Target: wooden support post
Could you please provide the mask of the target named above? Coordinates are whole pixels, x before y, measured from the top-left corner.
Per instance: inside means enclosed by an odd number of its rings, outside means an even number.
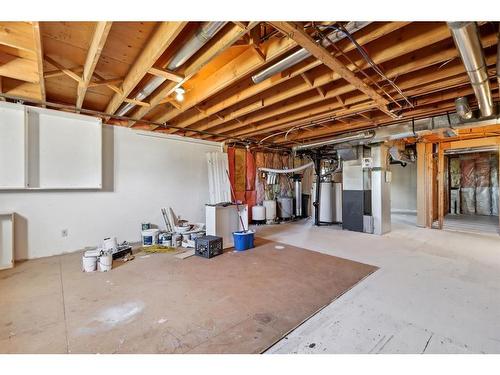
[[[434,204],[433,200],[434,196],[434,172],[433,149],[433,143],[425,143],[425,178],[426,200],[426,227],[431,229],[434,219]]]
[[[437,176],[438,190],[438,221],[439,229],[443,228],[444,219],[445,195],[444,197],[445,189],[445,184],[444,177],[445,179],[444,162],[444,151],[442,146],[438,144],[438,172]]]
[[[425,143],[420,142],[416,144],[417,152],[417,226],[422,227],[426,227],[427,208],[426,201],[426,167],[425,163],[426,159],[425,157],[426,147]]]

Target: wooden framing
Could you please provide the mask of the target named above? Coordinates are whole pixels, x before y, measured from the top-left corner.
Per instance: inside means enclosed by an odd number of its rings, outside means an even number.
[[[83,68],[83,74],[80,81],[78,83],[78,88],[76,106],[79,110],[82,106],[86,92],[92,78],[96,66],[105,44],[113,22],[97,22],[91,43],[87,55],[86,61]]]
[[[476,105],[469,81],[445,22],[373,22],[352,35],[385,74],[398,85],[414,106],[407,104],[399,93],[373,71],[350,40],[346,38],[326,48],[314,40],[306,23],[233,21],[228,23],[202,48],[174,73],[165,69],[171,58],[194,33],[200,24],[195,22],[0,22],[0,71],[2,90],[5,94],[23,98],[76,104],[76,108],[116,113],[124,102],[134,104],[135,108],[126,114],[130,117],[155,121],[181,127],[180,135],[220,141],[231,135],[254,140],[266,139],[280,146],[289,147],[296,143],[327,139],[335,134],[394,123],[386,108],[388,100],[374,81],[404,106],[401,111],[402,119],[436,114],[454,109],[453,101],[458,96],[468,96],[471,103]],[[259,83],[254,83],[250,77],[301,48],[309,49],[311,56]],[[481,40],[490,76],[495,76],[497,33],[489,24],[479,24]],[[151,95],[140,101],[135,100],[135,94],[143,88],[152,75],[166,79]],[[440,146],[430,169],[440,177],[444,169],[439,159]],[[139,121],[137,125],[144,129],[172,133],[179,131],[144,124]],[[181,85],[186,91],[184,102],[177,102],[172,94]],[[492,80],[492,89],[495,101],[499,100],[497,82]],[[428,207],[437,219],[443,207]],[[202,135],[193,130],[209,131],[220,136]],[[119,124],[133,126],[135,122],[125,120]],[[436,199],[442,188],[441,184],[434,195]]]
[[[106,113],[115,113],[123,102],[140,81],[148,72],[153,66],[159,58],[173,42],[187,24],[187,22],[162,22],[158,27],[141,54],[130,69],[121,86],[121,93],[116,92],[106,108]]]
[[[33,30],[34,50],[36,55],[36,59],[39,79],[38,83],[40,94],[42,101],[46,101],[46,94],[44,76],[43,58],[44,54],[41,39],[41,34],[39,22],[33,22]]]
[[[364,93],[374,101],[379,109],[392,117],[395,117],[393,113],[389,111],[387,107],[388,103],[387,99],[383,97],[371,87],[360,79],[339,60],[333,56],[331,54],[326,48],[314,41],[312,37],[304,31],[303,26],[299,24],[291,22],[272,22],[271,24],[285,33],[289,37],[294,40],[300,45],[305,48],[314,56],[323,63],[360,91]]]

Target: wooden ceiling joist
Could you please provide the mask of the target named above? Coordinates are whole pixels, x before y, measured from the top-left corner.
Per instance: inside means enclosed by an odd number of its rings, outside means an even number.
[[[204,119],[213,114],[230,107],[240,102],[286,82],[303,73],[305,73],[321,65],[321,61],[311,58],[293,68],[293,70],[289,69],[281,74],[256,84],[249,80],[248,86],[242,88],[233,95],[221,101],[217,102],[210,107],[205,109],[205,114],[192,117],[187,120],[173,121],[176,126],[187,127],[194,124],[199,121]],[[371,42],[382,36],[386,35],[399,29],[407,24],[402,22],[394,22],[381,25],[379,28],[373,28],[367,27],[367,30],[362,30],[358,40],[361,45]],[[339,48],[345,53],[352,51],[355,47],[349,42],[345,40],[339,42]],[[287,41],[295,46],[297,44],[290,39],[286,38],[274,42],[283,44]],[[264,107],[275,102],[271,100],[265,103]],[[268,60],[270,60],[269,55],[268,51]],[[330,73],[327,79],[330,79]],[[271,50],[270,46],[267,50]],[[203,128],[198,129],[203,131]]]
[[[298,44],[307,50],[320,61],[327,66],[360,91],[364,93],[372,99],[380,110],[392,117],[396,117],[387,108],[389,101],[385,98],[374,89],[359,78],[339,60],[335,57],[324,47],[313,39],[310,35],[306,33],[302,25],[297,23],[289,22],[271,22],[272,25],[286,34],[290,38],[294,40]]]
[[[121,86],[121,93],[116,92],[106,107],[106,113],[115,113],[123,102],[137,85],[153,66],[159,58],[172,43],[188,23],[186,22],[162,22],[157,28],[154,34],[150,39],[144,49],[130,69]]]
[[[34,45],[34,49],[36,57],[36,61],[38,70],[38,76],[39,78],[38,83],[41,101],[46,101],[46,92],[44,76],[43,57],[44,55],[39,22],[33,22],[32,27]]]
[[[112,22],[97,22],[87,55],[83,70],[83,74],[78,84],[76,107],[81,110],[86,93],[92,78],[94,71],[103,49],[112,25]]]
[[[212,60],[225,50],[231,46],[244,35],[248,33],[252,28],[256,26],[259,22],[251,22],[244,30],[239,26],[235,25],[229,28],[226,33],[210,45],[210,47],[201,50],[201,53],[192,58],[188,66],[184,67],[182,73],[184,77],[183,81],[179,82],[170,82],[162,86],[160,90],[152,95],[149,101],[154,108],[161,101],[172,94],[175,89],[179,87],[197,73]],[[149,112],[149,108],[142,107],[137,110],[139,111],[134,112],[134,118],[142,118]],[[167,117],[163,117],[153,120],[157,122],[164,122]]]
[[[434,25],[435,27],[429,27],[424,31],[425,37],[422,42],[414,40],[414,36],[419,29],[412,32],[405,41],[380,50],[373,51],[373,60],[378,64],[384,63],[400,56],[401,48],[408,52],[416,51],[429,43],[435,43],[441,41],[449,36],[449,32],[445,25]],[[264,99],[264,103],[263,110],[269,106],[277,105],[278,103],[295,97],[314,88],[320,87],[341,78],[336,72],[328,71],[316,77],[312,82],[312,88],[309,83],[303,82],[299,85],[290,85],[291,81],[284,83],[286,84],[276,86],[276,93]],[[200,130],[209,130],[224,124],[220,121],[208,121],[193,128]],[[408,68],[415,70],[420,67],[429,65],[434,62],[427,59],[421,61],[412,56],[413,64]],[[399,68],[398,63],[393,66],[388,68],[385,73],[390,78],[396,77],[404,71]],[[262,113],[255,118],[247,118],[242,120],[242,125],[247,125],[262,119]],[[317,102],[323,99],[317,95],[312,100]],[[289,110],[284,104],[280,109],[285,112]],[[439,52],[437,52],[433,59],[439,59]],[[368,67],[366,62],[364,66],[358,63],[358,66]],[[347,68],[355,68],[350,63]],[[180,124],[174,122],[175,126]],[[455,55],[457,53],[455,48]]]

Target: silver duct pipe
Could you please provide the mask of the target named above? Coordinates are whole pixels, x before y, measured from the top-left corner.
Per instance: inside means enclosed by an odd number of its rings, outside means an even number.
[[[252,76],[252,81],[257,84],[276,74],[281,72],[295,65],[312,55],[306,48],[302,48],[271,66]],[[330,41],[334,43],[339,41],[345,38],[345,34],[339,31],[334,31],[328,34],[328,38],[323,39],[322,44],[325,47],[331,44]],[[352,34],[370,24],[372,22],[364,22],[350,21],[345,27],[348,32]]]
[[[472,109],[470,108],[467,97],[460,97],[455,100],[456,113],[462,118],[462,119],[467,120],[471,119],[473,115]]]
[[[497,116],[484,119],[473,119],[466,121],[461,119],[458,114],[454,113],[449,115],[442,115],[385,126],[369,131],[362,131],[345,135],[340,135],[328,140],[295,146],[291,149],[295,151],[310,149],[328,145],[352,144],[353,140],[357,144],[370,144],[413,137],[418,137],[429,134],[439,132],[444,132],[467,128],[475,128],[496,125],[500,125],[500,116]]]
[[[346,143],[351,141],[355,141],[366,140],[374,137],[375,133],[374,131],[367,131],[363,132],[337,136],[325,141],[323,141],[307,144],[295,146],[291,149],[294,151],[317,148],[323,146],[337,144]]]
[[[185,43],[182,47],[173,57],[167,67],[170,70],[175,71],[199,50],[227,24],[227,20],[220,22],[204,22],[192,38]],[[136,100],[141,101],[153,93],[166,79],[162,77],[155,76],[148,82],[140,92],[138,92],[134,98]],[[132,103],[127,103],[121,107],[116,114],[119,116],[123,116],[133,108],[136,105]]]
[[[484,55],[476,23],[474,22],[449,22],[448,24],[456,46],[459,52],[474,91],[482,117],[487,117],[493,115],[493,102]]]

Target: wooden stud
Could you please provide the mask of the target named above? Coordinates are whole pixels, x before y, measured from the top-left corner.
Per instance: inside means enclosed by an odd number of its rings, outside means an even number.
[[[445,174],[444,165],[445,167],[444,158],[444,151],[440,144],[438,144],[438,161],[437,166],[438,170],[437,172],[438,194],[438,228],[441,229],[443,228],[445,212],[445,196],[444,198],[445,192]]]

